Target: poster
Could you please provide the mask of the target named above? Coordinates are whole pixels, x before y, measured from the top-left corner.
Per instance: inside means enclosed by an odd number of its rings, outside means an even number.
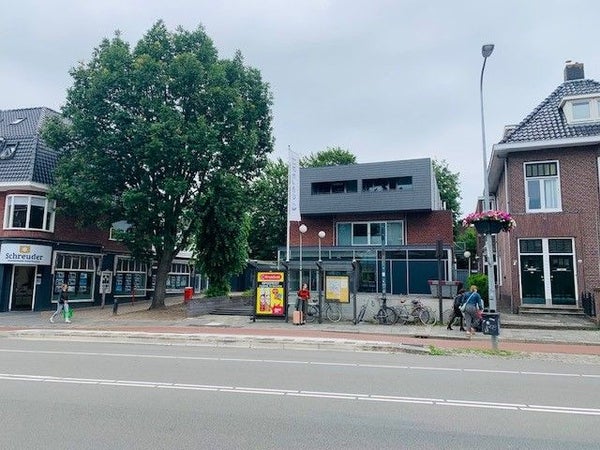
[[[349,276],[325,276],[325,301],[336,301],[342,303],[349,303],[350,299],[349,292]]]
[[[255,309],[256,315],[265,316],[284,316],[285,310],[285,281],[284,272],[257,272],[256,304]]]

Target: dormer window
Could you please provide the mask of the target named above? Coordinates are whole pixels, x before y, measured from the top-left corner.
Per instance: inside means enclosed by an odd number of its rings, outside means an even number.
[[[562,109],[566,119],[569,124],[587,124],[591,122],[600,122],[600,97],[580,96],[575,96],[571,97],[565,97],[561,103],[560,108]]]

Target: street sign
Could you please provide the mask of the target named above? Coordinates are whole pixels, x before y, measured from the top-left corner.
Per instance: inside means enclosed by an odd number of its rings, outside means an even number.
[[[100,293],[105,294],[110,294],[112,291],[112,272],[110,271],[104,271],[101,273],[100,288]]]

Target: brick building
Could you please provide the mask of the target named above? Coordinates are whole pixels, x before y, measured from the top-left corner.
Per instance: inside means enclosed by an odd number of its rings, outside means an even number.
[[[583,64],[567,62],[564,72],[564,82],[558,87],[518,125],[506,127],[504,138],[493,147],[489,168],[490,193],[495,195],[497,208],[509,211],[517,223],[516,230],[497,235],[498,287],[498,307],[514,311],[538,308],[567,312],[581,309],[581,294],[600,287],[599,231],[600,207],[599,187],[600,129],[600,83],[585,78]]]
[[[292,289],[299,284],[300,248],[300,224],[306,225],[307,230],[302,236],[302,278],[315,290],[319,253],[325,267],[349,265],[353,261],[359,262],[358,292],[382,292],[382,261],[385,260],[386,292],[393,294],[430,294],[428,279],[438,279],[436,248],[438,240],[443,244],[443,278],[452,280],[453,246],[453,228],[451,211],[445,210],[439,194],[431,158],[300,169],[300,206],[301,222],[292,222],[290,230],[290,278]],[[287,260],[286,249],[280,247],[279,260]],[[319,237],[319,231],[324,232],[324,237]]]

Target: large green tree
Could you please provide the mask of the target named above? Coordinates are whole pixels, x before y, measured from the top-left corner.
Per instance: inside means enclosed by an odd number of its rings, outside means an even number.
[[[461,226],[459,222],[459,218],[461,213],[460,208],[460,198],[461,200],[460,190],[459,173],[455,173],[450,170],[446,160],[439,161],[435,160],[432,160],[436,179],[442,201],[445,202],[447,209],[452,211],[455,235],[461,230]]]
[[[231,228],[219,216],[222,207],[223,217],[232,218],[230,208],[239,208],[238,217],[244,217],[243,203],[236,198],[230,202],[218,197],[232,194],[232,189],[245,185],[260,173],[273,146],[271,130],[271,95],[258,70],[245,66],[239,51],[232,60],[218,58],[217,50],[201,26],[192,32],[180,28],[171,33],[160,20],[142,38],[132,50],[117,32],[113,39],[104,39],[94,51],[90,61],[79,65],[71,71],[73,85],[69,88],[63,114],[67,121],[50,123],[45,135],[49,143],[62,150],[52,192],[62,210],[75,215],[81,224],[95,223],[105,226],[117,220],[126,220],[131,226],[122,238],[135,257],[157,260],[157,281],[151,308],[163,307],[167,277],[173,257],[194,242],[200,248],[206,245],[213,251],[199,252],[200,265],[207,267],[225,251],[235,262],[240,255],[228,245],[238,245],[245,232],[243,222]],[[223,191],[218,188],[220,182],[225,183]]]
[[[286,242],[288,168],[287,164],[279,158],[275,161],[270,161],[259,178],[252,185],[252,199],[251,232],[249,236],[249,246],[251,250],[251,258],[261,260],[276,260],[277,247]]]
[[[356,164],[356,156],[348,150],[338,146],[334,147],[327,147],[326,150],[320,151],[315,154],[311,153],[310,155],[301,158],[300,163],[300,167],[318,167],[342,165]]]

